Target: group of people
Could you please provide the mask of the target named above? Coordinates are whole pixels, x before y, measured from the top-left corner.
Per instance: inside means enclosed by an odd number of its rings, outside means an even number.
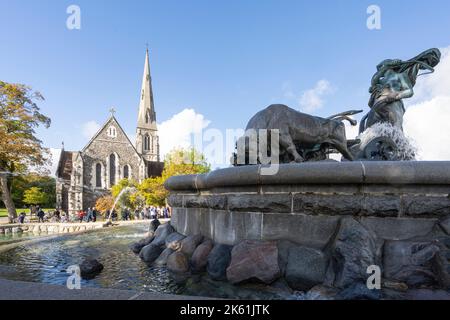
[[[142,220],[167,219],[171,217],[171,211],[170,207],[159,207],[151,206],[140,209],[137,209],[132,213],[130,209],[125,207],[121,210],[120,214],[120,218],[122,221],[135,220]],[[117,220],[118,218],[117,212],[113,209],[112,214],[110,210],[107,213],[107,217],[111,216],[112,220]]]
[[[77,217],[79,222],[96,222],[97,220],[98,211],[94,208],[88,208],[87,211],[82,211],[82,210],[77,213]]]
[[[31,215],[30,219],[27,219],[27,216],[25,212],[21,212],[18,216],[17,221],[18,223],[23,224],[30,221],[34,214],[35,217],[36,216],[39,223],[50,222],[68,222],[68,218],[66,212],[61,212],[58,208],[54,211],[50,211],[46,213],[40,206],[32,206],[30,209]]]
[[[58,209],[46,213],[43,209],[37,206],[31,208],[31,218],[34,214],[37,218],[39,223],[50,222],[59,222],[63,223],[72,222],[96,222],[100,212],[95,208],[89,208],[85,211],[81,210],[74,215],[70,215]],[[171,207],[159,207],[151,206],[140,209],[137,209],[133,212],[128,208],[121,209],[120,216],[121,221],[134,220],[144,220],[165,219],[169,219],[171,216]],[[117,221],[119,217],[116,210],[107,210],[105,214],[105,218]],[[21,212],[16,220],[22,224],[31,220],[31,219],[28,220],[25,212]]]

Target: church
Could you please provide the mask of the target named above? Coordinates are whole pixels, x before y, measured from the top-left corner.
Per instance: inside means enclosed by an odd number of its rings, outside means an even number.
[[[132,179],[139,182],[147,178],[161,175],[164,163],[160,161],[159,144],[149,62],[149,53],[147,48],[146,53],[140,100],[137,118],[136,137],[135,145],[130,140],[114,115],[114,109],[111,110],[111,115],[106,122],[81,151],[67,151],[62,149],[56,172],[56,207],[71,214],[94,206],[97,199],[102,196],[108,194],[111,187],[124,178]]]

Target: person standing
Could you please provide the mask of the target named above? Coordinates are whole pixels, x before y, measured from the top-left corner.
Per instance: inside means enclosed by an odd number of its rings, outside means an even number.
[[[45,212],[41,209],[39,209],[38,213],[37,211],[38,222],[40,223],[44,223]]]

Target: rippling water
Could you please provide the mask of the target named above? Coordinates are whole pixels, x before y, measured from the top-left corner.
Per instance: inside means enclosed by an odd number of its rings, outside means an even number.
[[[151,268],[141,261],[129,248],[130,244],[143,237],[148,228],[147,224],[134,225],[102,230],[81,235],[65,236],[54,240],[31,244],[20,245],[6,252],[0,253],[0,277],[9,279],[54,284],[65,285],[69,274],[65,271],[69,266],[79,264],[84,258],[94,258],[100,261],[105,268],[97,277],[91,280],[82,280],[82,286],[140,290],[153,292],[178,294],[182,292],[183,288],[172,280],[165,268]]]
[[[195,295],[223,298],[262,299],[288,299],[297,298],[283,292],[266,286],[252,284],[245,286],[236,286],[226,283],[213,281],[204,275],[182,280],[175,280],[165,268],[158,268],[150,267],[129,249],[130,244],[144,237],[149,224],[144,223],[99,230],[94,232],[76,235],[66,235],[50,240],[46,240],[35,243],[23,243],[6,252],[0,252],[0,278],[62,285],[66,285],[69,275],[66,271],[69,266],[79,264],[86,258],[98,259],[104,266],[103,271],[92,280],[82,280],[81,286],[144,291],[160,293]]]

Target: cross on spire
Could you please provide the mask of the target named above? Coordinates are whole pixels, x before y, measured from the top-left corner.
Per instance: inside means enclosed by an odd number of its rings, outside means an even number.
[[[115,108],[113,107],[112,106],[110,110],[109,110],[111,114],[111,116],[115,116],[114,115],[116,112]]]

